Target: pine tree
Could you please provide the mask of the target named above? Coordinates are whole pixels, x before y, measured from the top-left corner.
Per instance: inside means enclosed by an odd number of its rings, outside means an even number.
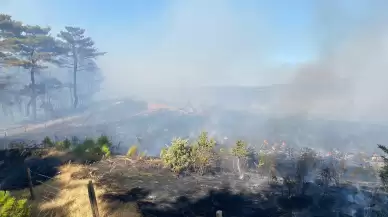
[[[13,20],[12,20],[11,16],[4,14],[0,14],[0,70],[0,90],[5,90],[9,83],[10,83],[11,77],[9,74],[6,74],[5,67],[9,66],[8,61],[12,60],[12,45],[8,39],[20,35],[22,31],[22,24]]]
[[[29,95],[32,98],[28,104],[28,108],[32,106],[34,118],[35,120],[37,116],[36,110],[37,88],[35,78],[37,73],[46,68],[51,64],[61,64],[57,57],[61,54],[61,49],[56,45],[58,45],[55,39],[50,34],[51,29],[49,27],[45,27],[26,25],[22,25],[20,22],[12,21],[10,16],[6,15],[2,15],[3,22],[2,29],[2,47],[6,50],[5,54],[8,55],[6,62],[7,66],[21,67],[28,71],[30,75],[30,83],[28,87],[30,91]]]
[[[20,36],[22,32],[23,27],[21,22],[14,21],[10,15],[2,14],[0,14],[0,40],[0,52],[0,67],[2,67],[7,66],[6,62],[11,56],[10,54],[12,50],[12,43],[8,40],[7,39]]]
[[[387,187],[388,187],[388,158],[386,156],[382,156],[384,162],[384,166],[383,167],[380,171],[380,177],[384,186]],[[378,145],[379,149],[381,149],[387,156],[388,154],[388,149],[387,147],[382,145]]]
[[[65,56],[67,57],[67,67],[72,68],[73,70],[73,94],[74,100],[73,105],[75,109],[78,105],[77,80],[77,73],[80,71],[93,69],[97,67],[94,61],[97,57],[105,54],[105,52],[100,52],[96,49],[94,45],[94,41],[89,37],[85,37],[85,29],[77,27],[71,27],[67,26],[69,27],[65,27],[65,31],[61,31],[58,36],[62,41],[64,47],[67,51]]]

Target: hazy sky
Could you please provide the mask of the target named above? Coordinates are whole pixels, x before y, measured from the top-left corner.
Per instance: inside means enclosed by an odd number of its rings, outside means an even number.
[[[209,84],[265,85],[275,83],[282,83],[288,80],[295,74],[292,65],[321,61],[323,55],[353,35],[383,20],[380,16],[388,5],[385,1],[377,0],[217,0],[73,0],[2,0],[0,12],[11,14],[14,18],[29,24],[50,25],[55,33],[67,25],[84,27],[95,40],[98,48],[109,53],[99,61],[107,79],[107,85],[114,91],[127,91],[128,87],[155,86]]]

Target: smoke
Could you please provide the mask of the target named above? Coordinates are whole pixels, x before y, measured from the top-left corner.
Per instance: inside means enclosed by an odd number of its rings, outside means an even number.
[[[386,15],[383,11],[387,9],[387,4],[380,1],[367,2],[356,1],[354,5],[350,5],[345,1],[322,1],[317,4],[315,27],[320,42],[318,47],[319,55],[317,60],[301,65],[295,76],[289,81],[289,86],[284,89],[282,94],[276,100],[276,106],[283,112],[306,115],[320,115],[327,118],[361,120],[368,121],[387,120],[387,110],[388,106],[386,93],[388,89],[385,84],[388,77],[386,72],[388,68],[387,55],[387,30],[386,25],[388,20]]]
[[[219,102],[226,107],[239,106],[250,110],[253,103],[259,108],[275,115],[300,115],[304,117],[320,117],[326,119],[340,119],[366,121],[388,121],[388,101],[386,80],[388,82],[388,13],[388,2],[381,0],[370,1],[354,0],[299,0],[286,5],[284,1],[238,1],[220,0],[166,1],[152,4],[146,1],[116,1],[109,2],[109,7],[102,3],[90,0],[42,1],[15,0],[4,3],[2,10],[27,23],[52,26],[54,34],[68,24],[85,28],[100,50],[108,53],[97,61],[104,73],[105,80],[103,93],[107,97],[135,96],[139,98],[187,103],[196,99],[200,102]],[[222,125],[225,115],[220,114],[210,118],[204,125],[210,130],[215,125]],[[236,118],[227,122],[246,130],[243,125],[256,126],[252,123],[240,123]],[[279,134],[276,123],[273,132],[269,123],[259,125],[273,134]],[[254,88],[266,86],[264,93]],[[234,132],[234,128],[228,130]]]

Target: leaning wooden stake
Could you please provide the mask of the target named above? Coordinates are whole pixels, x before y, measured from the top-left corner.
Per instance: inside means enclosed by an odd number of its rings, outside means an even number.
[[[27,167],[27,175],[29,187],[30,192],[30,196],[31,200],[35,200],[35,196],[34,194],[32,181],[30,168]]]
[[[222,211],[220,210],[219,209],[216,213],[216,217],[222,217],[223,215],[222,216]]]
[[[90,180],[87,186],[88,190],[89,199],[91,206],[93,217],[99,217],[99,215],[97,203],[96,197],[92,181]]]

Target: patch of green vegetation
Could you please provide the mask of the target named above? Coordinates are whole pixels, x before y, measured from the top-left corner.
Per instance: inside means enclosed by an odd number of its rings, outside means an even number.
[[[197,140],[191,147],[191,152],[193,163],[193,167],[194,171],[199,172],[197,173],[203,174],[210,170],[211,168],[215,163],[217,159],[217,154],[214,150],[216,143],[214,139],[208,137],[208,133],[206,132],[202,132],[199,136]]]
[[[192,164],[191,148],[188,144],[188,140],[179,138],[174,138],[172,141],[170,146],[161,150],[160,156],[164,164],[170,168],[173,172],[177,172],[178,173],[183,171],[189,169]]]
[[[185,170],[189,170],[203,174],[213,167],[218,158],[218,155],[215,150],[216,143],[214,139],[208,137],[207,132],[202,132],[199,136],[197,140],[191,145],[189,145],[189,141],[185,139],[177,138],[173,139],[170,146],[161,150],[160,156],[164,164],[168,167],[174,172],[180,173]]]
[[[100,136],[96,141],[90,138],[85,139],[81,144],[76,145],[72,151],[77,157],[86,161],[96,161],[100,160],[105,157],[109,157],[111,156],[111,152],[110,147],[111,149],[112,144],[109,139],[105,136]]]
[[[237,157],[240,158],[245,158],[247,157],[249,153],[247,145],[244,141],[240,140],[238,140],[235,145],[232,149],[232,154]]]
[[[57,150],[61,150],[63,151],[68,150],[70,149],[72,144],[70,140],[66,138],[66,139],[62,141],[56,142],[55,147]]]
[[[49,138],[51,137],[46,136],[43,140],[42,142],[43,146],[47,148],[48,147],[54,147],[54,142]]]
[[[0,217],[29,217],[30,215],[30,208],[27,203],[27,199],[21,199],[19,200],[9,194],[9,192],[5,191],[0,191]]]

